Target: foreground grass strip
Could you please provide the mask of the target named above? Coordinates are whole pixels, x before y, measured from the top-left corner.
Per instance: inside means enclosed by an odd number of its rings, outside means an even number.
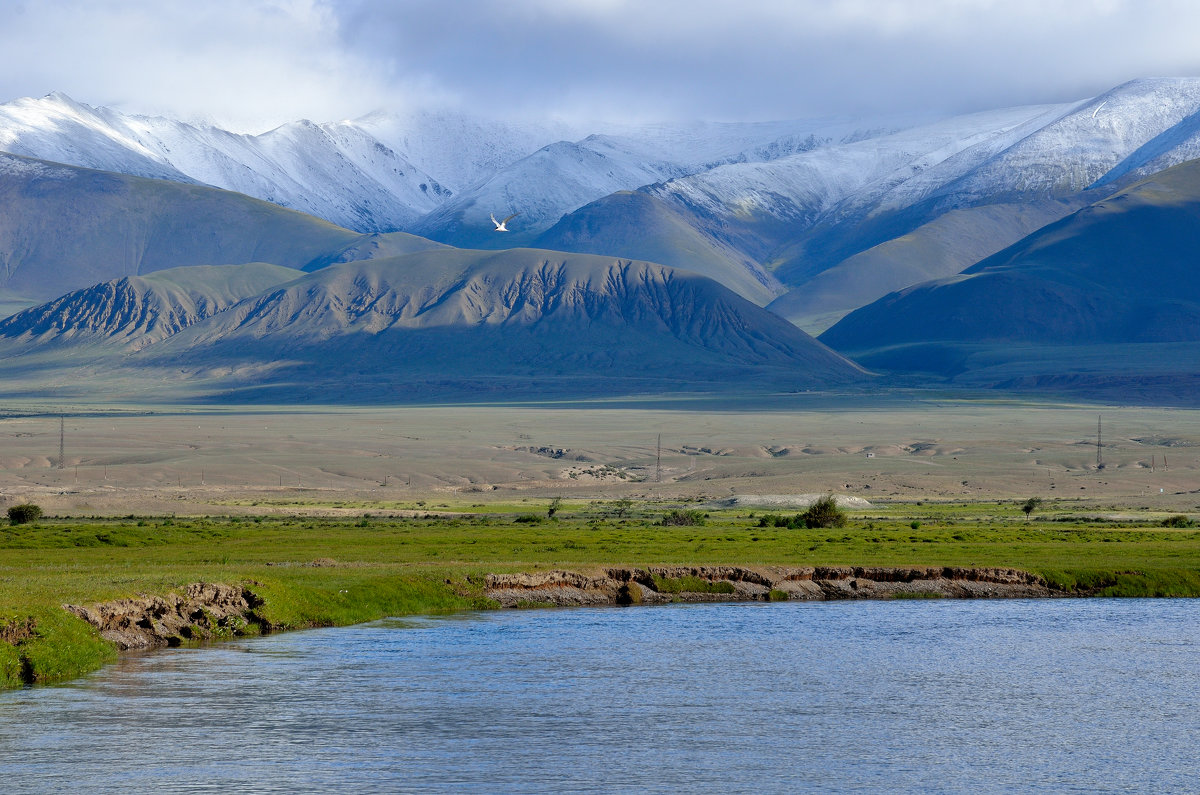
[[[657,523],[662,514],[637,505],[635,518],[617,518],[579,509],[539,523],[513,523],[511,514],[437,519],[135,519],[95,521],[50,521],[0,528],[0,686],[59,681],[93,670],[113,659],[116,651],[89,624],[64,612],[62,604],[90,605],[114,599],[179,592],[192,582],[219,582],[246,586],[263,600],[256,616],[267,630],[343,625],[390,616],[445,612],[486,606],[481,585],[486,574],[556,568],[587,571],[609,566],[715,565],[766,566],[945,566],[1018,568],[1042,575],[1054,586],[1070,591],[1109,596],[1200,596],[1200,529],[1162,526],[1156,520],[1117,522],[1086,519],[1029,520],[1014,508],[1010,518],[980,517],[964,506],[935,515],[891,508],[887,517],[859,517],[836,529],[761,528],[754,516],[715,512],[702,526],[662,526]],[[33,627],[31,632],[5,631],[3,627]],[[708,587],[679,583],[681,589]]]

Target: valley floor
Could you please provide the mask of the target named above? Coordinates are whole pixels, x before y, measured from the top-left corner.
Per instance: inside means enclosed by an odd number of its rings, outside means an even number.
[[[366,408],[193,408],[34,404],[0,406],[0,506],[35,501],[51,516],[298,514],[338,516],[409,510],[473,510],[497,501],[537,503],[553,497],[588,499],[621,498],[700,501],[739,495],[846,494],[877,503],[1039,498],[1089,508],[1200,510],[1200,410],[1114,407],[921,396],[794,395],[771,398],[698,398],[572,403]],[[1097,450],[1097,423],[1102,418],[1102,446]]]

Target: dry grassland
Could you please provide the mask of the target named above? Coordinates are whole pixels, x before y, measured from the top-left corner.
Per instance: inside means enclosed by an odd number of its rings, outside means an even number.
[[[518,500],[523,497],[691,499],[753,494],[842,493],[873,501],[969,501],[1036,497],[1084,507],[1144,508],[1186,512],[1200,509],[1200,411],[1192,410],[878,397],[790,396],[773,399],[653,400],[574,404],[361,408],[170,408],[22,405],[0,406],[0,506],[36,501],[48,515],[77,516],[303,513],[335,515],[393,508],[445,509]],[[1097,415],[1103,415],[1103,469],[1096,469]],[[63,467],[58,467],[62,411]]]

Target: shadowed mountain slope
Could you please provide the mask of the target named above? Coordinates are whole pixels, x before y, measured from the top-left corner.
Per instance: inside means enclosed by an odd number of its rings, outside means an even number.
[[[623,191],[605,197],[565,217],[536,240],[536,247],[622,257],[654,262],[698,273],[718,281],[759,306],[768,303],[783,289],[776,279],[751,259],[704,233],[700,225],[680,211],[643,192]]]
[[[894,370],[915,370],[965,378],[967,372],[986,368],[1024,382],[1051,375],[1061,380],[1070,374],[1070,360],[1050,350],[1077,347],[1094,351],[1105,346],[1142,346],[1134,356],[1116,354],[1135,350],[1115,347],[1111,356],[1089,356],[1089,368],[1097,373],[1133,374],[1156,358],[1146,345],[1173,344],[1176,358],[1181,344],[1200,355],[1200,273],[1196,268],[1200,239],[1200,161],[1190,161],[1148,178],[1047,227],[952,278],[925,283],[888,296],[847,316],[820,338],[870,366]],[[1200,370],[1200,357],[1194,355],[1165,368],[1180,373]],[[1161,374],[1163,362],[1152,364]]]
[[[908,286],[935,279],[952,276],[1066,214],[1070,208],[1066,202],[1031,202],[1014,204],[998,204],[950,211],[908,233],[892,239],[850,257],[835,266],[817,274],[802,285],[777,298],[767,307],[814,335],[821,333],[851,311]]]
[[[229,191],[60,165],[0,153],[0,295],[10,300],[43,301],[98,282],[182,266],[266,262],[298,269],[348,257],[388,254],[440,245],[411,235],[361,235],[310,216]]]

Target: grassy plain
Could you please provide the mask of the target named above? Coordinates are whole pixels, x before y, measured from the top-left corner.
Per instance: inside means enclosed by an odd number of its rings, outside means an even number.
[[[0,680],[11,686],[25,680],[52,681],[77,675],[112,659],[112,651],[83,624],[60,609],[64,603],[87,604],[131,595],[179,592],[192,581],[248,583],[266,602],[259,612],[270,626],[281,629],[347,624],[386,616],[485,607],[481,583],[485,573],[560,568],[588,571],[612,565],[693,564],[780,565],[874,565],[1005,566],[1036,571],[1062,587],[1106,595],[1200,596],[1200,529],[1163,527],[1157,518],[1115,521],[1073,515],[1053,506],[1028,520],[1014,503],[955,506],[895,505],[885,512],[857,511],[845,529],[763,528],[754,512],[713,511],[703,526],[665,527],[655,523],[665,507],[597,502],[564,504],[553,519],[516,521],[535,514],[491,513],[439,518],[362,518],[355,520],[303,517],[88,520],[54,520],[0,530],[0,621],[15,625],[33,618],[39,636],[17,644],[0,644]]]
[[[16,644],[0,641],[0,682],[53,681],[94,669],[115,653],[60,605],[176,591],[195,581],[254,583],[268,624],[279,628],[344,624],[390,615],[481,607],[483,575],[490,572],[653,564],[1006,566],[1033,570],[1065,588],[1110,595],[1200,595],[1200,531],[1160,524],[1175,514],[1193,522],[1200,511],[1200,415],[1198,411],[888,397],[795,395],[745,404],[729,398],[534,405],[314,409],[19,405],[0,412],[0,506],[34,501],[48,516],[36,525],[0,529],[0,624],[14,630],[32,618],[37,632]],[[757,527],[760,515],[795,511],[754,505],[755,496],[833,493],[866,498],[845,529],[813,530]],[[662,514],[678,508],[708,512],[703,527],[658,527]],[[1103,469],[1097,468],[1096,419],[1104,415]],[[1019,508],[1031,496],[1045,501],[1029,518]],[[718,500],[735,496],[750,502],[727,509]],[[553,520],[545,517],[554,498],[562,500]]]

